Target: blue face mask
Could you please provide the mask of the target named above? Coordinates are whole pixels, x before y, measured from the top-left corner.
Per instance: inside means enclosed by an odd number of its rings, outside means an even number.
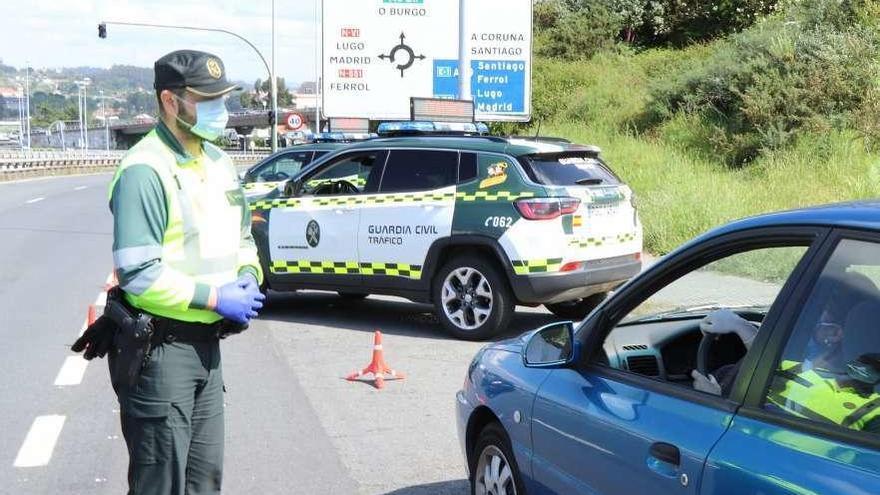
[[[215,99],[198,102],[196,104],[196,124],[190,124],[177,117],[178,122],[186,128],[193,134],[200,138],[211,142],[216,140],[222,135],[226,128],[229,117],[225,102],[225,98],[215,98]],[[179,96],[178,100],[184,101]]]

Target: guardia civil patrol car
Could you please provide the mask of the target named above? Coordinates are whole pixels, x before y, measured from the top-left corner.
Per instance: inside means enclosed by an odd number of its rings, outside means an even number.
[[[600,157],[598,148],[573,144],[475,135],[471,136],[424,136],[381,138],[353,144],[328,155],[304,169],[260,200],[251,202],[254,233],[266,277],[265,287],[277,290],[315,289],[337,291],[342,297],[361,298],[371,294],[397,295],[419,302],[434,303],[441,324],[456,337],[474,340],[490,338],[506,326],[516,305],[545,305],[551,312],[566,318],[582,318],[612,290],[641,270],[642,230],[630,190]]]

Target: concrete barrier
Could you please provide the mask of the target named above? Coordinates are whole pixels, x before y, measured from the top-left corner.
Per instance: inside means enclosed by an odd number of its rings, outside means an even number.
[[[97,151],[86,153],[79,151],[7,151],[0,151],[0,181],[5,181],[46,176],[109,172],[115,169],[125,152],[121,151]],[[244,166],[251,165],[269,155],[265,153],[254,153],[228,152],[236,166]]]

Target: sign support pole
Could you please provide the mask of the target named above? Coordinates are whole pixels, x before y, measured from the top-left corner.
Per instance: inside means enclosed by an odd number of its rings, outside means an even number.
[[[467,52],[467,21],[466,16],[467,10],[466,6],[467,0],[459,0],[459,95],[458,99],[463,100],[472,100],[470,73],[470,59]]]

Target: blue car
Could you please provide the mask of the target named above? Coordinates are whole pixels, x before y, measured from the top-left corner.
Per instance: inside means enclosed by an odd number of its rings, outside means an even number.
[[[733,222],[687,243],[620,288],[579,324],[558,323],[483,348],[472,361],[462,390],[457,393],[458,430],[474,494],[526,494],[768,494],[880,495],[880,202],[857,202],[775,213]]]

